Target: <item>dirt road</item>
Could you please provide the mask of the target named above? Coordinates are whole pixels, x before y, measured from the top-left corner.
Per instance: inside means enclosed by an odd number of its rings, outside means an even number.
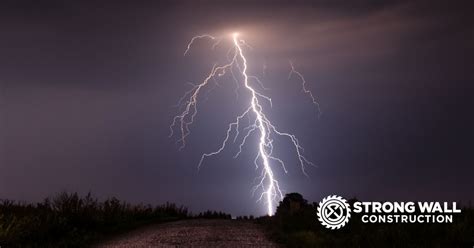
[[[137,230],[118,238],[105,242],[97,247],[280,247],[266,238],[264,233],[260,226],[249,222],[232,220],[185,220],[180,221],[156,225]]]

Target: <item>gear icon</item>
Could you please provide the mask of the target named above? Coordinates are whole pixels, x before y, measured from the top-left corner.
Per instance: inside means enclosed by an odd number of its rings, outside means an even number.
[[[338,229],[342,227],[348,223],[351,213],[350,207],[346,200],[339,196],[333,195],[325,198],[320,202],[317,211],[318,220],[320,221],[322,225],[329,229]]]

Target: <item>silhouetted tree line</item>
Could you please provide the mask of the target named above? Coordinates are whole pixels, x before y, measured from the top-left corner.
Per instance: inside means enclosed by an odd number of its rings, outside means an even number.
[[[239,220],[253,220],[256,218],[252,215],[248,215],[250,216],[237,216],[236,219]]]
[[[20,203],[7,200],[0,200],[0,247],[81,247],[89,245],[107,235],[121,232],[146,224],[190,218],[221,219],[231,219],[231,215],[218,211],[207,211],[194,215],[189,213],[187,208],[170,203],[157,206],[138,204],[134,205],[112,198],[102,201],[93,197],[90,193],[83,197],[75,193],[61,193],[51,199],[47,198],[42,203],[30,204]],[[289,247],[446,247],[472,247],[474,243],[474,209],[464,207],[460,215],[454,215],[453,224],[370,224],[362,223],[358,214],[353,214],[348,224],[339,230],[329,230],[322,226],[317,219],[317,203],[309,203],[299,194],[293,193],[286,195],[277,208],[275,215],[271,217],[267,216],[256,218],[252,216],[238,216],[237,221],[253,221],[265,225],[274,240]],[[351,205],[357,199],[350,199]]]
[[[376,224],[362,223],[360,214],[353,213],[348,224],[338,230],[330,230],[322,226],[317,218],[317,203],[309,203],[299,193],[292,193],[286,195],[277,208],[275,215],[271,217],[267,216],[258,218],[257,222],[266,226],[272,239],[289,247],[431,247],[474,247],[474,209],[465,207],[460,214],[453,216],[453,223],[446,224],[428,223],[419,224],[415,223],[405,224],[388,223],[384,224]],[[352,199],[348,201],[352,205],[357,199]]]
[[[231,215],[220,211],[219,212],[215,211],[208,210],[204,212],[199,213],[197,216],[194,216],[198,218],[211,219],[230,219],[232,218]]]
[[[93,197],[90,193],[83,197],[75,193],[62,192],[52,199],[47,198],[43,202],[35,204],[19,203],[7,200],[0,200],[0,247],[83,247],[105,235],[127,230],[148,223],[175,220],[190,217],[187,208],[170,203],[157,206],[139,204],[134,205],[112,198],[102,201]]]

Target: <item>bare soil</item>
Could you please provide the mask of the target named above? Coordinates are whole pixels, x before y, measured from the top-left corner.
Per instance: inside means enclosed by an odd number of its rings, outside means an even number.
[[[186,220],[150,226],[140,229],[134,231],[106,242],[96,247],[281,247],[269,240],[260,226],[256,224],[246,221],[228,220],[208,220],[198,219],[196,220]]]

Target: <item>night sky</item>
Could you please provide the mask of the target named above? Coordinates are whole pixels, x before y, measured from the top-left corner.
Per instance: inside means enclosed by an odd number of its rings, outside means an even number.
[[[374,1],[258,1],[177,1],[171,2],[145,1],[1,1],[0,11],[0,198],[35,201],[63,190],[85,193],[89,191],[101,198],[114,196],[131,202],[160,203],[168,201],[186,205],[194,212],[210,208],[234,214],[265,214],[266,208],[250,193],[258,172],[254,168],[255,142],[250,142],[238,159],[231,158],[238,147],[232,146],[220,155],[206,160],[199,172],[197,166],[202,153],[216,150],[224,138],[227,125],[246,105],[248,97],[244,94],[237,100],[233,92],[234,82],[224,80],[198,106],[198,114],[185,148],[178,152],[177,137],[169,138],[169,125],[178,111],[174,106],[185,91],[190,89],[188,82],[200,83],[217,60],[226,55],[224,50],[210,50],[211,43],[204,40],[197,42],[186,58],[183,54],[190,37],[203,33],[224,36],[236,30],[254,48],[246,50],[250,73],[261,77],[274,104],[267,114],[281,130],[294,133],[300,140],[306,156],[318,166],[308,169],[306,178],[298,166],[293,148],[284,140],[278,140],[275,153],[287,162],[288,175],[275,165],[275,171],[285,192],[299,192],[311,202],[331,194],[368,200],[454,200],[466,203],[474,197],[474,157],[472,152],[474,136],[474,18],[468,1],[436,3],[429,1],[386,2]],[[288,81],[289,59],[304,74],[309,88],[318,99],[323,113],[319,119],[310,99],[301,91],[301,82],[293,78]]]

